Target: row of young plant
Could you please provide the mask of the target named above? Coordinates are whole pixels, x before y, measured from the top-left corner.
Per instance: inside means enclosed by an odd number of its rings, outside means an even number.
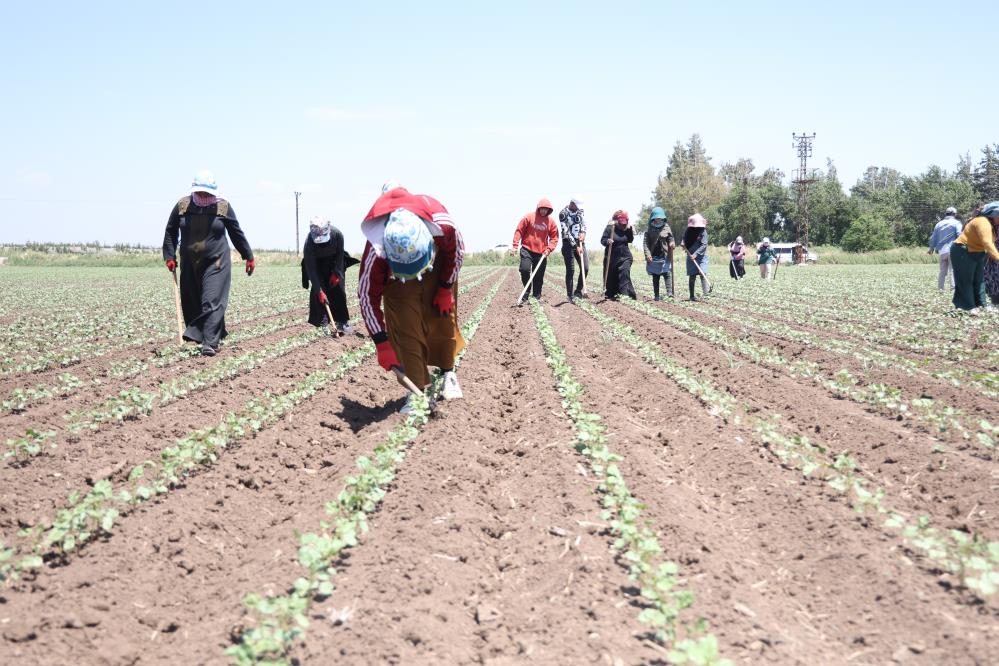
[[[0,580],[18,577],[25,572],[41,567],[45,560],[63,560],[84,544],[101,535],[109,535],[118,517],[135,506],[182,484],[185,477],[202,467],[211,465],[228,446],[276,422],[327,384],[340,378],[374,353],[374,345],[368,340],[358,347],[344,350],[337,358],[326,361],[326,368],[311,373],[286,391],[279,393],[266,392],[260,397],[249,401],[238,410],[227,413],[218,424],[194,431],[162,450],[158,459],[143,461],[132,468],[125,482],[116,489],[109,479],[100,479],[87,494],[74,490],[53,520],[23,529],[18,533],[19,544],[16,548],[0,544]],[[460,288],[459,293],[472,289],[474,284]]]
[[[709,380],[695,375],[684,368],[677,372],[677,363],[664,354],[661,348],[640,336],[628,326],[602,312],[590,303],[579,301],[580,307],[601,324],[608,333],[633,347],[643,358],[702,402],[714,416],[740,422],[756,431],[767,450],[786,467],[799,471],[803,476],[823,481],[825,485],[843,496],[858,513],[871,512],[884,518],[883,525],[889,532],[900,533],[908,547],[924,556],[936,566],[955,575],[967,589],[982,598],[994,596],[999,586],[999,542],[990,542],[981,534],[935,528],[929,516],[912,517],[890,506],[884,490],[864,475],[848,451],[839,452],[799,434],[785,432],[779,414],[756,416],[748,406],[739,404],[728,394],[717,389]]]
[[[562,398],[562,407],[573,423],[575,434],[574,449],[587,459],[591,471],[599,482],[597,489],[601,496],[602,519],[608,522],[615,539],[612,546],[627,564],[630,578],[639,588],[644,608],[639,615],[639,620],[652,629],[658,641],[670,647],[668,658],[674,664],[722,665],[732,663],[720,657],[717,639],[703,620],[688,622],[680,614],[694,604],[694,594],[681,586],[678,564],[664,557],[664,550],[655,531],[642,519],[644,506],[630,491],[618,465],[623,458],[610,450],[606,430],[599,415],[586,410],[582,402],[584,387],[575,377],[553,327],[539,302],[532,300],[531,305],[548,364],[551,368],[557,389]]]
[[[874,342],[888,347],[954,363],[979,363],[994,364],[999,361],[999,351],[989,347],[972,352],[971,343],[973,337],[990,332],[989,318],[960,317],[949,303],[924,303],[922,312],[905,315],[895,312],[887,302],[863,304],[852,301],[839,306],[824,306],[822,294],[817,294],[811,301],[793,300],[782,306],[774,307],[776,295],[761,285],[741,285],[748,288],[741,289],[725,302],[724,307],[737,310],[753,316],[768,316],[779,320],[805,323],[826,331],[833,331],[867,344]],[[846,311],[852,313],[852,317],[845,321],[841,318]],[[827,290],[834,291],[835,285],[828,285]]]
[[[999,439],[999,428],[984,419],[971,417],[959,409],[941,404],[929,398],[906,399],[900,388],[878,383],[865,383],[844,369],[827,374],[816,362],[806,360],[785,358],[776,349],[730,333],[723,327],[710,326],[693,319],[683,317],[643,301],[624,299],[622,303],[635,310],[709,342],[727,351],[738,354],[756,363],[792,376],[810,380],[833,394],[886,413],[892,416],[900,416],[924,423],[942,434],[952,429],[965,439],[973,441],[983,448],[983,455],[991,456]]]
[[[742,328],[759,331],[775,338],[807,345],[831,353],[855,359],[866,369],[872,367],[900,370],[910,375],[921,375],[948,382],[955,387],[970,389],[987,397],[999,399],[999,374],[987,372],[977,372],[953,363],[944,369],[933,366],[930,362],[914,360],[906,356],[883,351],[873,347],[861,340],[834,338],[819,335],[781,321],[776,321],[758,316],[759,309],[744,309],[730,304],[725,300],[715,300],[722,313],[718,314],[699,309],[701,313],[737,321]],[[676,304],[685,309],[692,309],[692,305],[682,302]]]
[[[0,405],[6,412],[17,413],[26,411],[56,397],[68,397],[85,387],[101,385],[105,379],[124,379],[140,375],[151,367],[162,368],[171,366],[185,359],[200,355],[200,348],[195,345],[182,345],[172,344],[158,350],[150,357],[132,357],[113,363],[108,369],[86,381],[70,373],[61,373],[55,382],[48,384],[41,383],[29,388],[16,388]],[[302,316],[297,315],[272,319],[252,326],[246,326],[238,329],[226,338],[226,347],[232,349],[239,345],[302,323]],[[468,286],[474,286],[486,280],[486,271],[480,270],[473,273]],[[347,306],[356,308],[358,302],[355,297]]]
[[[332,595],[335,564],[346,550],[358,545],[358,537],[368,531],[368,516],[374,512],[386,494],[406,454],[406,450],[429,420],[431,403],[425,394],[419,398],[414,408],[401,425],[394,429],[367,455],[360,456],[356,462],[356,472],[345,480],[344,486],[335,499],[326,503],[325,511],[330,518],[320,522],[319,531],[298,534],[298,564],[305,570],[285,594],[273,596],[250,593],[242,601],[250,614],[238,641],[225,651],[240,666],[260,664],[276,665],[289,663],[289,652],[297,642],[304,640],[309,624],[308,611],[314,601]],[[469,344],[474,337],[490,305],[505,280],[505,274],[496,283],[461,327],[463,336]],[[437,377],[427,393],[432,396],[439,392],[441,379]],[[460,363],[464,353],[456,361],[456,366]]]

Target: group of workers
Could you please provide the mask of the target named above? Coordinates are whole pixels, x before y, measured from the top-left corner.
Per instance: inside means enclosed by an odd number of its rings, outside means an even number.
[[[953,207],[947,208],[945,217],[936,224],[929,240],[928,254],[938,253],[939,257],[938,289],[944,292],[947,281],[953,291],[952,302],[957,308],[977,314],[992,311],[999,305],[999,253],[996,246],[996,239],[999,234],[999,200],[975,207],[967,222],[963,222],[957,217],[958,211]]]
[[[457,308],[458,282],[464,256],[463,238],[444,206],[432,196],[412,193],[395,181],[388,181],[360,225],[366,242],[360,261],[345,252],[343,235],[327,218],[313,217],[303,250],[302,286],[310,290],[308,322],[334,336],[352,333],[345,289],[345,270],[359,263],[358,294],[362,319],[375,345],[378,363],[412,391],[402,412],[413,409],[415,395],[431,385],[435,367],[440,379],[440,399],[463,397],[454,368],[465,343],[458,326]],[[178,287],[184,324],[183,339],[199,344],[203,356],[215,356],[227,334],[225,319],[231,280],[230,239],[244,262],[247,276],[256,270],[253,252],[230,203],[220,195],[213,173],[203,170],[195,178],[188,193],[175,204],[169,216],[163,243],[163,259],[171,273],[181,269]],[[984,309],[987,289],[994,303],[999,303],[999,256],[994,239],[999,227],[999,201],[980,206],[964,226],[952,208],[934,230],[928,251],[940,253],[940,289],[951,274],[956,307],[967,310]],[[518,256],[524,296],[541,299],[547,258],[562,240],[567,302],[588,297],[586,282],[589,266],[585,244],[587,231],[582,201],[573,197],[555,219],[551,202],[545,198],[516,225],[511,251]],[[651,209],[643,243],[646,271],[651,276],[655,301],[662,300],[661,282],[670,298],[674,297],[673,253],[678,244],[684,251],[690,301],[697,301],[696,284],[700,277],[702,296],[710,293],[707,221],[699,212],[689,217],[679,245],[675,240],[662,207]],[[602,231],[604,298],[614,300],[623,295],[638,299],[631,277],[634,230],[627,211],[617,210]],[[762,279],[771,279],[780,257],[767,237],[755,249]],[[741,236],[729,245],[731,278],[743,279],[746,247]]]

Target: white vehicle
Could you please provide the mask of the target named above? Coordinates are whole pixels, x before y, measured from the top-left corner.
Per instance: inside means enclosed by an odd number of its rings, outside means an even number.
[[[781,264],[808,263],[817,263],[819,256],[805,247],[797,243],[771,243],[771,247],[777,250]],[[795,261],[796,255],[801,257],[796,263]]]

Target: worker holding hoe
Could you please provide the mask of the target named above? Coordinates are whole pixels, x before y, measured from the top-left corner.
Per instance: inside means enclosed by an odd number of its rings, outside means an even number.
[[[707,221],[700,213],[695,213],[688,218],[687,226],[681,244],[687,253],[686,264],[686,270],[688,277],[689,300],[694,302],[698,300],[695,295],[695,286],[697,277],[700,276],[703,296],[707,296],[711,289],[706,276],[708,269],[708,259],[707,250],[708,246]]]
[[[445,207],[432,197],[413,194],[390,180],[360,226],[367,240],[360,267],[358,291],[363,320],[376,347],[378,363],[386,370],[401,372],[400,379],[422,392],[431,382],[429,366],[437,367],[443,374],[441,398],[448,400],[461,398],[462,394],[454,368],[456,359],[465,346],[457,321],[457,284],[464,253],[463,239]],[[411,395],[400,412],[407,413],[413,410],[415,396]]]
[[[609,300],[617,300],[620,294],[624,294],[636,301],[637,296],[630,277],[630,272],[633,262],[630,246],[634,239],[634,229],[630,223],[628,213],[623,210],[616,210],[612,217],[611,223],[607,225],[601,238],[601,243],[605,248],[604,266],[605,274],[605,298]]]
[[[567,299],[570,303],[574,302],[574,298],[586,298],[585,280],[588,274],[588,259],[585,249],[586,228],[582,203],[578,198],[572,198],[569,203],[559,214],[562,242],[562,255],[565,263]],[[573,286],[574,269],[578,264],[579,274],[574,291]]]
[[[164,237],[162,255],[168,270],[175,274],[178,264],[178,249],[181,269],[179,282],[180,300],[185,328],[181,338],[201,344],[201,355],[210,357],[215,355],[227,333],[224,319],[231,283],[231,267],[230,248],[226,238],[226,233],[245,262],[245,272],[249,277],[255,269],[255,262],[249,242],[240,227],[233,209],[226,199],[219,197],[214,174],[204,169],[194,179],[189,193],[177,202],[170,213]]]
[[[514,234],[510,253],[520,255],[519,271],[525,291],[529,281],[531,284],[532,297],[537,301],[541,298],[547,257],[558,245],[559,231],[552,216],[553,209],[549,200],[543,197],[537,204],[535,211],[527,214],[519,221]],[[517,304],[522,305],[523,295]]]
[[[771,246],[771,242],[768,237],[764,237],[761,243],[757,248],[757,259],[760,270],[761,280],[774,279],[776,265],[778,257],[777,250]]]
[[[672,299],[674,295],[673,264],[672,255],[675,248],[675,241],[671,230],[667,223],[667,214],[663,208],[656,206],[651,211],[647,229],[644,235],[644,252],[646,263],[646,270],[653,278],[654,301],[661,301],[660,284],[661,278],[665,277],[667,296]]]
[[[310,230],[303,249],[302,270],[303,289],[311,287],[310,293],[308,322],[315,327],[322,327],[327,336],[338,336],[354,333],[349,323],[350,318],[347,306],[344,282],[346,268],[359,262],[344,251],[344,240],[342,232],[327,219],[317,216],[310,221]],[[336,326],[332,331],[329,326]]]

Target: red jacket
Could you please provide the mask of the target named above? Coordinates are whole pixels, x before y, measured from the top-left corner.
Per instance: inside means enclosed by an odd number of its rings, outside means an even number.
[[[461,232],[455,227],[447,210],[439,201],[427,195],[414,195],[402,188],[397,188],[379,197],[366,217],[366,221],[387,215],[401,207],[438,226],[439,233],[431,227],[434,234],[435,254],[433,274],[443,287],[450,287],[458,278],[463,261],[464,247]],[[387,339],[382,302],[384,287],[392,277],[386,257],[378,255],[372,243],[367,242],[360,264],[358,293],[362,317],[369,332],[376,343]]]
[[[558,245],[559,231],[552,214],[542,215],[538,212],[541,208],[546,208],[550,211],[555,211],[548,199],[542,198],[538,203],[535,211],[527,214],[520,220],[514,234],[512,245],[515,250],[522,246],[533,253],[553,252]]]

